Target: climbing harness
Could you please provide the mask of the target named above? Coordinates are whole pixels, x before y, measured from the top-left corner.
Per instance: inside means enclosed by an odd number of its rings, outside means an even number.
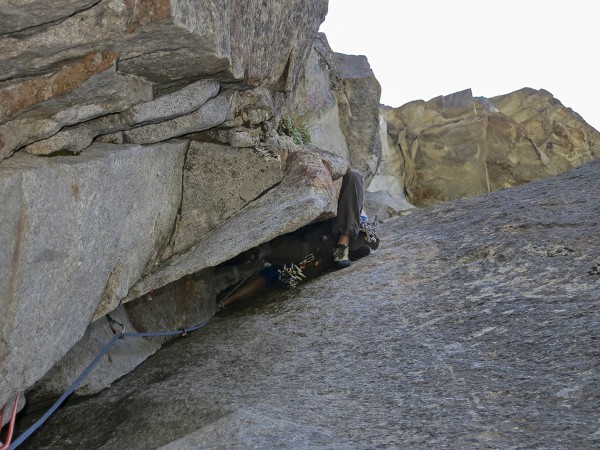
[[[148,332],[126,332],[123,324],[115,320],[107,314],[107,318],[110,328],[114,335],[104,346],[91,362],[82,372],[55,403],[45,412],[43,416],[14,441],[7,450],[12,450],[16,448],[21,444],[47,420],[66,399],[66,398],[72,394],[103,357],[119,339],[123,339],[129,337],[148,337],[171,336],[186,336],[191,332],[198,330],[208,324],[208,320],[190,327],[182,327],[174,331]],[[16,415],[18,395],[13,410],[13,415]],[[122,329],[118,332],[115,325]],[[7,447],[3,446],[0,450],[3,450]],[[12,436],[12,428],[9,430]]]
[[[4,450],[7,449],[11,442],[16,418],[18,404],[19,394],[17,394],[13,403],[13,406],[11,414],[10,419],[7,426],[8,426],[6,441],[4,444],[0,441],[0,450]],[[0,411],[0,432],[2,425],[4,412],[6,407],[8,404],[7,402]]]

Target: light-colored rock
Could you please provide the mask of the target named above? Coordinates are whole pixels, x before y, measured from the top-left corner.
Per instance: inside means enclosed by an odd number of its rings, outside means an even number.
[[[0,314],[3,318],[0,328],[0,403],[33,384],[80,339],[93,317],[100,317],[114,309],[151,262],[161,254],[173,228],[181,196],[182,170],[187,144],[184,140],[151,146],[95,144],[77,157],[40,158],[21,152],[0,164],[0,192],[3,219],[0,223]]]
[[[365,186],[369,184],[377,169],[381,155],[381,142],[379,138],[379,112],[378,107],[381,94],[381,88],[370,67],[367,58],[363,56],[345,55],[336,53],[335,58],[340,69],[340,74],[343,90],[336,91],[338,105],[340,112],[340,122],[348,147],[351,165],[365,176]]]
[[[137,298],[158,286],[163,286],[184,276],[210,266],[214,266],[233,257],[242,251],[268,241],[282,234],[293,231],[311,222],[335,216],[337,208],[337,192],[333,184],[331,174],[323,163],[320,155],[312,152],[299,151],[288,156],[288,165],[282,182],[229,218],[225,223],[204,235],[203,239],[187,252],[173,258],[154,268],[152,272],[140,280],[129,292],[127,299]]]
[[[381,88],[369,66],[366,57],[335,54],[331,49],[324,34],[320,33],[315,40],[303,74],[294,93],[294,102],[284,114],[289,115],[293,124],[306,127],[310,133],[312,144],[342,156],[348,160],[354,168],[363,173],[367,187],[379,163],[381,152],[379,134],[379,114],[378,107]]]
[[[58,398],[84,370],[92,360],[93,356],[99,353],[109,340],[114,336],[107,319],[102,318],[89,325],[82,337],[27,393],[27,399],[31,404],[49,398]],[[76,395],[90,395],[105,389],[116,379],[132,370],[143,361],[159,349],[166,339],[159,337],[150,338],[129,338],[119,340],[110,352],[110,358],[103,358],[83,381],[76,391]],[[126,332],[134,332],[135,330],[128,317],[124,306],[121,306],[111,313],[111,318],[124,325]],[[122,328],[114,324],[115,331],[120,333]]]
[[[398,196],[394,196],[384,189],[379,191],[369,191],[365,192],[364,201],[364,207],[369,219],[369,222],[374,223],[379,223],[386,222],[398,216],[410,214],[415,208],[415,207]]]
[[[271,135],[284,104],[288,101],[327,9],[327,1],[271,0],[198,1],[194,0],[56,0],[53,12],[42,2],[0,0],[2,26],[10,19],[14,28],[0,30],[0,163],[2,210],[11,216],[0,225],[0,293],[0,314],[13,319],[0,324],[0,402],[9,398],[14,391],[26,389],[64,355],[84,333],[86,327],[117,307],[136,282],[157,274],[161,266],[156,266],[176,233],[177,215],[182,204],[183,166],[187,150],[187,140],[148,146],[99,144],[105,142],[155,143],[209,129],[230,130],[229,142],[247,154],[254,147],[263,152],[262,140]],[[194,262],[179,271],[176,278],[219,263],[254,245],[320,217],[331,215],[335,209],[335,190],[322,156],[310,155],[311,166],[300,171],[270,203],[258,200],[226,211],[234,214],[200,239],[214,239],[206,257],[193,256],[190,246],[167,262],[189,254]],[[270,188],[271,178],[255,171],[258,167],[239,167],[255,177],[242,194],[260,195]],[[96,334],[90,331],[90,340],[73,351],[71,367],[81,367],[81,358]],[[259,226],[276,201],[284,202],[274,211],[281,215],[263,231]],[[158,276],[148,290],[163,286]],[[249,214],[240,221],[238,207]],[[246,234],[247,225],[256,229]],[[215,97],[222,84],[224,92]]]
[[[220,87],[218,82],[211,80],[200,80],[175,91],[161,96],[151,101],[138,104],[130,108],[122,113],[124,120],[131,125],[139,125],[150,122],[159,122],[164,121],[196,111],[211,98],[216,96],[219,92]]]
[[[125,332],[175,332],[181,328],[195,326],[207,321],[214,315],[216,308],[215,297],[220,286],[212,267],[152,291],[147,295],[119,307],[110,313],[110,317],[124,326]],[[99,353],[103,347],[113,336],[112,326],[117,333],[123,330],[118,324],[110,324],[106,318],[101,318],[89,325],[82,339],[39,381],[27,393],[27,400],[34,403],[48,397],[58,397],[69,387],[71,383],[87,366],[90,361],[90,356]],[[110,358],[103,358],[77,389],[76,395],[87,395],[96,393],[108,387],[114,381],[132,370],[149,356],[153,354],[166,342],[178,336],[140,337],[133,336],[122,339],[110,350]]]
[[[404,159],[398,145],[394,144],[393,140],[387,131],[387,123],[383,116],[380,116],[380,121],[379,136],[381,143],[381,160],[378,168],[365,193],[365,204],[366,208],[373,220],[377,217],[381,222],[410,209],[415,208],[407,200],[404,191]]]
[[[337,154],[350,161],[351,157],[346,140],[340,124],[340,113],[334,92],[342,88],[338,79],[339,73],[339,68],[335,61],[333,52],[329,46],[324,34],[319,33],[314,43],[306,63],[303,75],[299,81],[296,89],[294,102],[287,114],[295,121],[299,121],[307,127],[310,133],[312,144]]]
[[[3,69],[1,80],[45,73],[50,67],[62,61],[79,57],[93,50],[110,49],[119,55],[119,70],[123,73],[141,76],[155,83],[168,83],[180,80],[193,80],[218,74],[224,81],[241,81],[250,86],[261,84],[280,85],[282,89],[290,89],[295,81],[296,72],[304,60],[313,37],[324,18],[327,8],[326,0],[311,2],[292,0],[284,2],[270,0],[265,4],[262,0],[240,1],[225,4],[216,0],[201,2],[190,0],[104,0],[91,7],[34,34],[21,37],[7,36],[0,38],[0,65]],[[271,29],[273,22],[286,26],[277,33],[265,33],[265,29]]]
[[[330,173],[334,181],[344,176],[350,170],[351,166],[347,159],[346,159],[332,151],[325,150],[313,145],[305,145],[300,147],[294,146],[296,149],[307,150],[320,156],[322,162]],[[299,150],[291,150],[295,152]]]
[[[600,134],[588,125],[577,115],[564,107],[547,92],[525,89],[508,95],[490,99],[473,98],[469,90],[443,97],[437,97],[427,102],[415,101],[394,109],[382,111],[393,143],[401,149],[404,161],[405,188],[410,202],[419,206],[480,194],[514,186],[559,173],[591,159],[600,153]]]
[[[371,192],[380,191],[384,190],[390,192],[391,195],[404,196],[404,182],[403,177],[404,159],[398,147],[395,145],[387,131],[387,124],[382,115],[380,121],[379,135],[381,142],[382,153],[380,165],[367,190]]]
[[[528,136],[540,150],[546,153],[549,159],[558,172],[568,170],[592,159],[600,156],[600,133],[585,122],[582,117],[569,108],[567,108],[547,91],[525,88],[503,96],[494,97],[489,100],[499,111],[508,116],[526,129]]]
[[[192,113],[153,124],[144,125],[132,129],[123,133],[126,142],[144,144],[153,143],[162,141],[211,128],[223,123],[229,115],[230,109],[229,97],[225,94],[221,94],[205,103],[198,109]]]
[[[267,147],[272,146],[283,149],[289,154],[300,152],[300,153],[309,152],[318,155],[321,159],[322,164],[325,166],[330,173],[333,180],[337,180],[345,175],[351,167],[349,162],[347,159],[340,155],[330,151],[322,149],[312,144],[300,145],[296,144],[291,137],[283,135],[275,135],[266,140]]]
[[[118,132],[129,127],[120,114],[112,114],[78,124],[70,127],[66,127],[51,137],[40,141],[35,142],[25,147],[24,150],[29,153],[39,155],[49,155],[57,153],[63,153],[78,154],[86,148],[90,146],[95,138],[100,134],[113,133]],[[112,139],[109,143],[123,143]]]
[[[65,59],[81,56],[93,49],[110,49],[119,55],[122,72],[143,76],[154,81],[168,79],[177,72],[176,79],[192,76],[207,75],[224,70],[229,66],[228,58],[230,53],[228,34],[218,34],[217,30],[227,29],[227,11],[209,2],[201,4],[192,1],[160,0],[124,2],[120,0],[104,0],[89,8],[39,32],[21,39],[10,36],[0,39],[1,64],[4,68],[2,78],[6,79],[23,74],[29,75],[44,73],[49,66]]]
[[[234,128],[224,127],[222,125],[215,128],[202,132],[186,135],[187,138],[201,142],[209,142],[216,143],[238,148],[251,147],[256,147],[260,145],[263,134],[262,130],[259,128],[238,127]]]
[[[9,156],[17,149],[33,142],[47,138],[57,133],[62,127],[75,124],[97,117],[121,111],[135,104],[152,99],[152,85],[138,78],[122,76],[117,73],[114,64],[105,70],[86,79],[72,91],[48,99],[35,105],[35,109],[31,109],[0,125],[0,160]]]
[[[259,145],[260,141],[261,134],[261,130],[257,129],[238,129],[232,131],[229,142],[232,147],[244,148],[245,147],[254,147]]]
[[[172,253],[180,253],[203,239],[210,231],[223,224],[228,219],[282,180],[286,162],[286,154],[274,148],[272,153],[263,155],[249,148],[235,148],[221,145],[191,141],[185,163],[183,179],[183,194],[177,227],[172,239],[173,243]]]
[[[319,0],[308,2],[300,0],[270,0],[266,3],[262,0],[236,0],[231,6],[230,17],[232,65],[231,73],[241,79],[245,85],[256,86],[264,79],[274,90],[289,92],[294,88],[320,24],[326,17],[328,0]],[[273,24],[277,24],[277,32],[269,33],[265,31],[273,28]],[[222,8],[222,1],[217,3]],[[236,74],[244,74],[243,78]]]

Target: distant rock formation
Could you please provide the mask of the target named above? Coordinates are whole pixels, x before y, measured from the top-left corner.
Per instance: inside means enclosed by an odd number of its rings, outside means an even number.
[[[506,95],[490,98],[474,98],[469,90],[424,101],[414,101],[397,108],[382,110],[391,140],[402,154],[403,162],[394,168],[402,176],[408,201],[418,207],[475,195],[522,184],[537,179],[553,175],[575,167],[600,155],[600,133],[589,125],[576,113],[565,107],[547,91],[526,88]]]
[[[64,407],[32,437],[29,448],[60,449],[109,448],[177,450],[195,448],[535,448],[589,449],[598,447],[599,362],[600,318],[600,235],[597,228],[600,215],[600,159],[569,172],[512,189],[433,206],[381,226],[382,245],[375,253],[349,268],[249,303],[219,316],[206,327],[167,346],[105,392]]]

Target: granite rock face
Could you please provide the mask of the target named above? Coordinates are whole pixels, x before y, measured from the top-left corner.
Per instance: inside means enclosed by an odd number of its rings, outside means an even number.
[[[335,214],[333,179],[341,176],[322,154],[309,150],[286,167],[287,150],[266,145],[273,135],[282,110],[289,102],[327,8],[327,1],[236,0],[231,2],[183,0],[61,0],[51,2],[0,0],[0,207],[3,219],[0,223],[0,313],[4,319],[0,327],[0,403],[29,388],[53,367],[52,373],[34,389],[39,397],[58,391],[81,366],[104,334],[107,312],[120,316],[134,327],[143,325],[141,309],[124,309],[122,303],[164,288],[166,283],[180,281],[166,290],[191,296],[202,290],[201,308],[190,317],[203,318],[214,313],[214,289],[199,288],[204,284],[219,285],[211,268],[253,246],[319,218]],[[156,345],[128,347],[132,357],[106,364],[82,392],[95,392],[123,374],[155,349]],[[178,303],[173,292],[161,304],[168,319],[163,326],[186,320],[168,307]],[[182,289],[197,272],[203,272],[193,289]],[[272,214],[281,214],[265,227],[258,226]],[[173,271],[173,264],[185,260],[186,264]],[[281,185],[280,197],[270,191]],[[269,202],[284,202],[274,208]],[[256,229],[246,234],[247,225]]]
[[[403,214],[415,208],[406,200],[404,175],[405,161],[399,147],[395,145],[387,131],[387,121],[380,115],[379,132],[379,137],[381,144],[381,160],[376,172],[365,193],[365,202],[367,212],[372,221],[383,222],[395,216]]]
[[[381,88],[370,67],[367,58],[362,55],[347,55],[336,53],[335,58],[340,68],[340,77],[343,88],[341,91],[336,91],[338,103],[340,110],[340,120],[348,145],[352,166],[364,174],[366,185],[370,182],[378,167],[381,156],[381,143],[379,137],[379,122],[378,107],[374,106],[379,103]]]
[[[192,0],[135,0],[63,1],[50,12],[42,6],[32,6],[30,2],[4,1],[0,8],[13,22],[0,30],[0,161],[26,145],[51,137],[64,127],[107,114],[122,111],[153,99],[153,94],[181,89],[180,97],[187,96],[186,101],[168,104],[152,102],[145,109],[153,107],[158,115],[182,116],[200,109],[204,94],[195,92],[187,85],[201,79],[208,83],[225,83],[232,90],[259,88],[271,93],[292,91],[311,46],[313,38],[327,11],[327,1],[303,2],[298,0],[272,1],[197,2]],[[148,117],[134,109],[125,116],[130,126],[142,125]],[[144,133],[144,137],[129,139],[136,143],[159,142]],[[272,105],[271,117],[284,104],[284,98]],[[191,128],[177,123],[181,130]],[[190,110],[189,106],[195,102],[197,106]],[[190,94],[196,97],[190,103]]]
[[[0,164],[0,196],[3,202],[3,219],[0,223],[0,291],[2,295],[0,314],[5,318],[0,326],[0,389],[5,401],[11,392],[21,391],[39,378],[78,341],[91,321],[115,309],[134,283],[142,276],[148,264],[160,255],[174,223],[181,194],[182,167],[188,143],[175,141],[142,148],[136,145],[121,146],[97,144],[77,157],[55,157],[50,161],[21,152]],[[111,183],[102,182],[110,175]]]
[[[598,355],[600,272],[600,236],[597,231],[600,161],[596,160],[563,174],[511,189],[422,209],[381,226],[382,245],[372,255],[339,272],[334,272],[288,291],[272,293],[226,312],[191,336],[170,343],[107,391],[68,406],[56,414],[23,448],[151,448],[172,449],[206,447],[243,448],[545,448],[568,449],[597,448],[600,441],[597,418],[600,376]]]
[[[181,253],[203,238],[208,233],[222,224],[235,213],[242,209],[282,181],[284,175],[287,153],[274,147],[270,153],[261,154],[251,148],[237,148],[214,144],[191,141],[184,169],[183,185],[184,189],[177,227],[172,239],[174,245],[169,254]]]
[[[408,200],[417,207],[506,188],[556,174],[579,165],[600,155],[600,133],[591,127],[578,115],[564,106],[547,91],[524,89],[513,93],[489,99],[473,97],[468,90],[430,100],[411,102],[398,108],[382,110],[392,142],[397,145],[404,159],[403,177]]]
[[[45,92],[49,89],[40,82],[31,86],[32,81],[25,82],[22,86],[9,86],[0,93],[0,98],[9,97],[15,99],[19,106],[27,104],[26,108],[20,109],[13,108],[0,126],[0,161],[24,146],[54,136],[62,127],[79,123],[92,119],[124,110],[138,103],[150,100],[152,96],[152,84],[138,78],[120,75],[116,70],[115,61],[116,55],[104,52],[88,54],[93,64],[93,71],[99,64],[99,72],[87,73],[88,57],[84,58],[83,68],[76,67],[77,71],[82,70],[83,74],[70,74],[66,79],[58,78],[57,95],[38,96],[40,92]],[[105,69],[102,63],[106,58],[111,65]],[[33,95],[34,99],[24,99],[20,97]]]
[[[299,150],[287,156],[287,167],[282,181],[274,188],[268,190],[262,195],[234,214],[224,223],[208,232],[193,246],[187,252],[175,255],[157,265],[145,276],[132,286],[125,300],[134,299],[150,291],[156,287],[165,285],[207,267],[212,267],[237,255],[242,251],[268,241],[278,236],[295,230],[306,224],[335,216],[337,209],[337,194],[332,175],[320,154],[310,151]]]
[[[381,88],[365,56],[343,55],[332,51],[324,34],[319,32],[307,61],[305,70],[296,90],[294,103],[288,112],[292,118],[304,123],[310,131],[312,144],[338,154],[348,159],[353,167],[361,172],[365,179],[365,185],[369,184],[377,169],[381,156],[381,145],[379,135],[379,115],[378,106],[381,93]]]

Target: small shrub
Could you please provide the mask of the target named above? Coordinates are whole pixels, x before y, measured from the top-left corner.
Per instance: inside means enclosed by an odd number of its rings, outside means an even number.
[[[309,144],[311,140],[310,132],[305,125],[295,123],[293,119],[288,115],[281,117],[279,125],[277,129],[278,134],[290,136],[294,142],[298,145]]]
[[[311,140],[309,125],[317,116],[319,112],[324,106],[324,101],[314,101],[308,100],[294,106],[288,115],[283,115],[276,131],[281,135],[285,135],[290,136],[297,145],[310,144]]]

